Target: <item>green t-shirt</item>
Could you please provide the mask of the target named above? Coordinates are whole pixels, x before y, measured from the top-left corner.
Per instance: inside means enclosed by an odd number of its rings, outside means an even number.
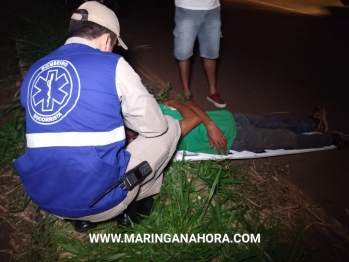
[[[184,137],[180,139],[177,148],[179,150],[186,150],[191,152],[195,152],[213,154],[218,154],[215,146],[211,149],[207,130],[203,123],[201,123]],[[227,146],[227,150],[226,154],[228,154],[230,148],[235,138],[236,134],[236,124],[232,113],[226,110],[217,110],[215,111],[210,111],[206,112],[207,114],[214,122],[223,133],[228,141]],[[172,109],[162,104],[159,104],[161,110],[164,115],[168,115],[172,117],[177,120],[182,120],[183,118],[178,110]]]

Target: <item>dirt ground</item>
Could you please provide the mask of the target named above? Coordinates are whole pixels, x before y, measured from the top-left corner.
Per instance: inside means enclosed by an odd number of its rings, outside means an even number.
[[[321,76],[312,84],[298,87],[295,83],[287,82],[289,76],[275,73],[281,64],[268,65],[264,66],[260,61],[259,52],[263,53],[268,43],[247,37],[258,30],[250,20],[243,29],[235,27],[246,14],[248,7],[238,1],[232,5],[225,4],[226,9],[222,14],[225,25],[223,29],[222,56],[219,63],[218,76],[219,90],[228,102],[228,110],[253,113],[278,112],[283,116],[300,117],[312,110],[313,106],[320,104],[329,108],[330,124],[338,129],[349,131],[349,125],[347,119],[348,108],[347,97],[343,95],[343,82],[349,83],[344,75],[348,65],[337,69],[333,77],[338,77],[335,81],[339,89],[333,94],[329,91],[316,90],[320,83],[330,81]],[[330,151],[273,158],[272,161],[277,165],[288,165],[289,173],[285,182],[293,185],[289,195],[297,196],[299,203],[303,198],[302,206],[305,207],[304,203],[311,203],[312,213],[314,208],[322,214],[312,215],[313,223],[320,223],[320,228],[337,228],[331,233],[341,231],[348,235],[349,219],[349,194],[348,187],[349,153],[335,150]],[[152,1],[147,4],[140,0],[140,3],[129,16],[120,19],[122,39],[129,45],[130,51],[118,50],[135,68],[145,83],[155,82],[162,86],[170,81],[173,87],[172,96],[181,92],[176,62],[172,54],[173,40],[172,31],[174,24],[173,19],[165,19],[173,16],[173,6],[169,4],[159,5]],[[30,229],[34,222],[28,218],[24,221],[19,230],[13,227],[13,219],[6,215],[0,218],[0,261],[14,261],[16,249],[19,245],[19,239],[24,239],[28,246]],[[216,109],[206,100],[206,81],[199,56],[195,54],[192,72],[192,89],[196,102],[206,110]],[[20,77],[15,77],[0,81],[0,108],[4,107],[10,103],[21,81]],[[304,71],[303,79],[314,76],[315,72],[309,70],[307,62],[300,62],[299,69],[288,73],[292,76]],[[290,19],[282,19],[280,23],[297,31],[296,22],[285,14],[280,14]],[[346,40],[340,40],[328,49],[342,47],[343,57],[347,57],[347,47],[341,46]],[[262,19],[272,24],[279,14],[272,13]],[[9,192],[13,186],[10,179],[1,182],[7,189],[5,193]],[[333,34],[347,27],[347,22],[340,22]],[[5,215],[9,204],[0,199],[0,206]],[[262,16],[267,10],[256,10],[251,15]],[[327,57],[322,58],[328,63],[328,67],[333,67],[335,63]],[[244,51],[254,53],[255,57],[239,55]],[[228,8],[236,9],[230,21]],[[310,22],[305,17],[294,17],[304,23]],[[314,69],[320,75],[324,73],[322,66]],[[278,60],[270,54],[279,50],[274,48],[269,55],[271,60]],[[309,50],[320,49],[309,42]],[[278,187],[275,183],[276,190],[285,190],[285,185]],[[322,24],[327,31],[331,21]],[[307,229],[318,230],[318,228],[311,226]],[[6,118],[0,118],[1,124],[5,122]],[[291,41],[290,46],[299,44]],[[294,193],[300,188],[299,194]],[[295,200],[289,200],[293,205]],[[257,17],[255,23],[260,22]],[[27,227],[27,231],[20,231]],[[321,61],[320,58],[313,63]],[[0,197],[5,197],[3,192]],[[320,27],[312,30],[320,30]],[[248,46],[244,50],[243,45]],[[343,79],[338,80],[342,75]],[[235,164],[248,162],[244,161]]]
[[[222,1],[222,26],[221,53],[218,62],[218,90],[227,102],[227,110],[255,114],[274,113],[283,118],[304,118],[310,116],[316,106],[320,105],[326,108],[330,128],[349,134],[349,124],[347,117],[349,106],[345,94],[349,81],[349,38],[347,32],[349,23],[346,18],[349,13],[349,8],[333,7],[328,9],[330,15],[324,17],[308,16],[240,0]],[[157,5],[155,1],[141,1],[132,14],[124,18],[120,18],[122,39],[129,45],[130,51],[117,50],[140,73],[147,72],[144,82],[153,80],[162,83],[171,82],[173,89],[172,93],[174,97],[182,91],[178,73],[177,63],[173,55],[173,47],[174,9],[173,4],[166,0],[164,5]],[[289,164],[291,172],[290,181],[298,186],[313,200],[344,225],[349,227],[348,211],[349,207],[349,180],[348,176],[349,164],[349,151],[328,150],[326,151],[273,158],[279,164]],[[191,90],[196,103],[206,110],[217,110],[214,106],[206,100],[207,84],[201,60],[196,50],[192,60]]]

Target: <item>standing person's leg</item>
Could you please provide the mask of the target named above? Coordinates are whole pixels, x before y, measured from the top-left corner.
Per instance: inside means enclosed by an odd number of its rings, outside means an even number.
[[[217,62],[216,59],[211,59],[203,58],[204,66],[208,82],[209,88],[209,94],[211,95],[217,93],[216,84],[216,66]]]
[[[259,120],[256,118],[251,119],[251,114],[247,118],[245,114],[235,114],[234,116],[237,128],[237,134],[232,146],[231,149],[237,151],[242,151],[261,152],[267,149],[295,149],[318,148],[331,145],[333,141],[331,134],[319,134],[311,135],[297,134],[289,130],[283,129],[271,129],[257,128],[251,124],[250,120]]]
[[[175,16],[175,23],[176,25],[174,31],[174,53],[175,57],[179,60],[179,69],[180,77],[185,96],[190,94],[189,84],[190,86],[190,58],[193,54],[193,49],[196,38],[201,24],[204,17],[202,11],[198,10],[192,10],[176,7]]]
[[[226,106],[226,103],[222,99],[217,91],[216,82],[217,63],[217,59],[219,56],[219,52],[221,33],[221,28],[220,7],[205,12],[205,18],[203,23],[198,33],[199,46],[200,50],[200,55],[203,59],[204,66],[208,83],[209,91],[207,98],[210,102],[214,103],[215,106],[222,108]]]
[[[186,95],[190,95],[189,83],[190,75],[190,59],[185,59],[187,60],[179,60],[179,70],[181,83],[184,91],[185,96]]]

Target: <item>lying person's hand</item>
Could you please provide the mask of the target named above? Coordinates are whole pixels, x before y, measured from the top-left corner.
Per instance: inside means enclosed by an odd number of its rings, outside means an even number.
[[[227,149],[227,140],[222,131],[221,131],[214,123],[206,127],[208,132],[208,135],[210,143],[210,148],[214,148],[212,147],[215,146],[218,153],[219,154],[225,154],[225,153]]]
[[[128,128],[125,128],[126,138],[126,145],[130,144],[133,141],[138,137],[138,133]]]

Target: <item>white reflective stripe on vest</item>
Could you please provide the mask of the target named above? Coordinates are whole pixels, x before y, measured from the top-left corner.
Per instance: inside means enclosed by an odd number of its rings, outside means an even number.
[[[84,146],[102,146],[121,141],[125,139],[125,131],[123,125],[111,131],[105,132],[71,132],[49,133],[32,133],[26,135],[27,139],[27,147],[30,148],[54,147],[57,146],[69,146],[73,147]]]

